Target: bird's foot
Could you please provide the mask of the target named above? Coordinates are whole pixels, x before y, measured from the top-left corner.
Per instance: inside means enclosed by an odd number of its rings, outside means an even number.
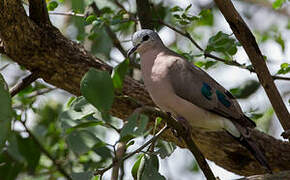
[[[180,116],[175,119],[182,125],[184,129],[184,133],[186,133],[186,135],[191,135],[192,129],[192,128],[188,121],[184,118]]]

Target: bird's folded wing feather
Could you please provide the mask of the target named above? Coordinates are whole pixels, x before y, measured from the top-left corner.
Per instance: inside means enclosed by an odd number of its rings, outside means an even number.
[[[234,121],[244,127],[255,127],[255,123],[244,115],[238,103],[231,93],[224,88],[219,84],[205,72],[199,68],[193,65],[187,61],[178,57],[172,61],[168,73],[168,75],[174,90],[177,95],[190,102],[198,106],[207,110],[225,117],[230,120]]]

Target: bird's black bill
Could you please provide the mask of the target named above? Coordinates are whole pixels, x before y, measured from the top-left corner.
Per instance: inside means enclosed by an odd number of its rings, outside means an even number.
[[[129,56],[134,53],[136,51],[140,44],[137,44],[137,45],[133,47],[128,51],[127,56],[127,57],[131,57]]]

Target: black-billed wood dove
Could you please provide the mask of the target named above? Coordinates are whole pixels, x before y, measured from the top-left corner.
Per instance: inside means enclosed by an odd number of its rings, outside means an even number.
[[[156,32],[146,29],[135,32],[132,38],[133,47],[128,53],[129,56],[136,51],[140,54],[141,60],[141,67],[144,83],[152,99],[163,111],[171,113],[177,120],[185,119],[193,127],[201,128],[208,131],[226,131],[231,135],[250,151],[258,161],[262,165],[271,173],[271,170],[261,149],[256,145],[254,140],[248,136],[247,128],[254,128],[255,124],[252,120],[245,116],[236,100],[231,93],[224,88],[205,72],[201,69],[188,62],[185,58],[172,51],[165,46]]]

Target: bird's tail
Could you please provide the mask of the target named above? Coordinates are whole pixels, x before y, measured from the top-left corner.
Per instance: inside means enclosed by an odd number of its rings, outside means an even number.
[[[272,174],[272,170],[269,165],[264,154],[255,142],[251,137],[248,137],[244,135],[241,135],[239,138],[232,136],[233,137],[242,145],[248,149],[255,158],[265,169],[268,173]]]

